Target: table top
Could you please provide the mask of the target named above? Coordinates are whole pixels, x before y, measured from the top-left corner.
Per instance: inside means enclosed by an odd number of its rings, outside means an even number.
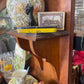
[[[11,31],[7,32],[7,34],[20,38],[27,39],[25,40],[30,40],[34,41],[39,40],[49,39],[53,38],[66,36],[70,34],[66,31],[58,31],[54,33],[43,33],[31,34],[33,33],[27,34],[19,33],[18,34],[16,30],[9,30]]]

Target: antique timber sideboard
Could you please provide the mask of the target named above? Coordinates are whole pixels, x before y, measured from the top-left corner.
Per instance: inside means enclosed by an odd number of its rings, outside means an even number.
[[[72,57],[73,41],[73,37],[74,21],[74,4],[75,4],[74,0],[46,0],[46,5],[45,3],[46,9],[45,11],[61,11],[66,12],[65,25],[65,30],[63,31],[59,31],[55,33],[47,34],[18,34],[16,30],[12,30],[7,33],[10,35],[12,35],[16,37],[17,42],[21,48],[22,48],[31,53],[32,55],[31,59],[26,62],[26,66],[30,65],[30,71],[29,73],[35,77],[40,81],[44,81],[45,83],[46,84],[71,84],[71,80],[72,66]]]

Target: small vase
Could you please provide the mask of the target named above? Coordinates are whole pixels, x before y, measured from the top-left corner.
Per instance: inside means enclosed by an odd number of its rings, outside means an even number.
[[[28,16],[25,12],[25,8],[28,3],[34,6],[33,15],[36,22],[37,22],[37,13],[39,12],[43,12],[45,7],[44,8],[45,4],[44,6],[44,0],[7,0],[7,10],[9,15],[12,20],[12,21],[16,27],[26,27],[30,24],[28,24],[29,20],[29,14]]]

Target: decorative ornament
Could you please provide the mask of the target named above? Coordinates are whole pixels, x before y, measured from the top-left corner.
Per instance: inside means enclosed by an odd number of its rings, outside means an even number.
[[[7,10],[9,15],[16,27],[25,27],[29,26],[29,15],[27,15],[25,11],[25,6],[26,8],[27,4],[29,4],[33,5],[34,9],[33,10],[33,15],[35,19],[36,23],[37,21],[37,13],[39,12],[43,12],[44,10],[44,0],[7,0]]]

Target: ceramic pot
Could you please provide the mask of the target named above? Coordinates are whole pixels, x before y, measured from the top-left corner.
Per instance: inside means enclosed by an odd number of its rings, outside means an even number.
[[[43,12],[44,10],[44,0],[7,0],[7,10],[9,15],[16,27],[26,27],[30,24],[28,24],[29,19],[29,15],[27,15],[25,11],[25,6],[26,8],[27,3],[29,3],[34,6],[33,14],[36,22],[37,22],[37,13],[39,12]]]

